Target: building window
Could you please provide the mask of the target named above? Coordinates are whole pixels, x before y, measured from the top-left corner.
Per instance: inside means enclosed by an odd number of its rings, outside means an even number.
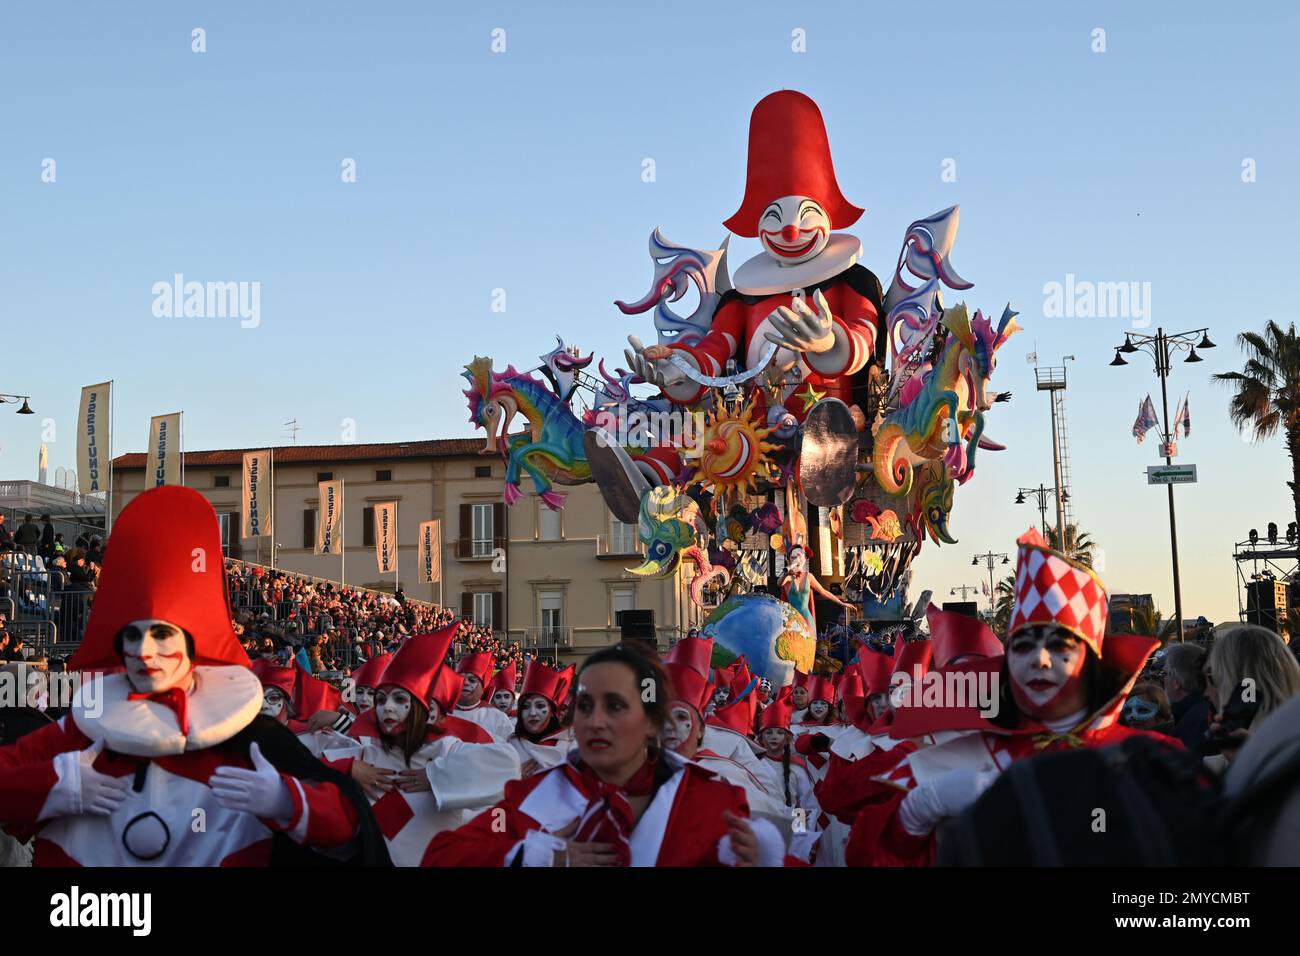
[[[227,513],[218,513],[217,517],[219,522],[221,547],[223,557],[227,557],[231,556],[231,548],[232,540],[231,535],[233,514]]]
[[[539,596],[539,614],[541,629],[541,636],[545,642],[558,643],[562,626],[563,591],[540,591]]]
[[[317,474],[317,482],[329,481],[333,480],[333,472],[321,472]]]
[[[615,518],[611,520],[610,553],[615,554],[632,554],[638,551],[637,527],[633,524],[624,523]]]
[[[492,475],[492,469],[490,465],[480,465],[474,467],[474,478],[490,478]]]
[[[624,611],[635,609],[635,586],[627,586],[618,586],[611,589],[611,619],[616,625],[619,620],[619,614]]]
[[[538,499],[538,513],[539,539],[545,541],[557,541],[562,539],[562,512],[548,507]]]
[[[488,503],[472,505],[472,523],[471,554],[475,557],[486,557],[492,555],[494,546],[493,505]]]
[[[214,477],[214,487],[222,488],[226,488],[230,487],[230,475],[218,475]]]
[[[473,620],[475,625],[495,628],[495,623],[493,619],[493,592],[475,592],[473,596]]]
[[[304,509],[303,514],[303,549],[315,550],[315,536],[317,521],[317,509]]]
[[[368,506],[363,509],[363,541],[362,543],[364,547],[373,547],[375,544],[374,521],[374,506]]]
[[[378,482],[386,482],[392,480],[392,474],[391,470],[377,470],[375,474],[376,475],[375,480]]]

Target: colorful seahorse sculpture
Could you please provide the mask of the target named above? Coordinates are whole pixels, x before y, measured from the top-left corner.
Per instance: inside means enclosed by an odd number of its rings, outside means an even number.
[[[704,607],[704,590],[716,577],[724,588],[731,582],[731,573],[726,567],[712,564],[706,550],[698,545],[699,536],[708,532],[708,526],[702,519],[698,504],[682,491],[668,486],[650,488],[642,497],[638,525],[639,536],[646,546],[646,560],[639,566],[627,569],[633,574],[655,577],[665,577],[675,571],[680,562],[690,560],[697,565],[689,585],[689,593],[694,604]]]
[[[888,413],[875,435],[873,470],[878,485],[889,494],[906,495],[911,491],[914,470],[926,461],[942,459],[951,478],[962,484],[973,475],[975,453],[984,430],[984,416],[997,396],[986,388],[996,365],[996,352],[1018,328],[1014,312],[1007,306],[996,328],[978,311],[971,320],[963,303],[945,311],[941,324],[949,331],[937,363],[926,373],[924,382],[911,402]]]

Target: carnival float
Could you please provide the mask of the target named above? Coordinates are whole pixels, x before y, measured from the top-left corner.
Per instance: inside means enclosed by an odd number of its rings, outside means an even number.
[[[861,262],[861,242],[846,232],[863,214],[839,190],[822,114],[810,97],[785,89],[761,99],[751,115],[746,185],[740,207],[724,224],[731,234],[758,240],[763,250],[730,273],[726,245],[702,250],[672,243],[657,227],[648,240],[654,275],[644,297],[614,303],[625,316],[651,316],[655,336],[649,345],[631,330],[623,368],[566,346],[563,338],[527,373],[478,356],[465,367],[470,422],[488,433],[486,451],[504,457],[504,501],[516,505],[528,487],[550,509],[564,507],[564,487],[595,481],[614,516],[637,527],[646,558],[631,573],[664,576],[683,572],[690,600],[708,611],[700,633],[714,639],[716,666],[744,657],[754,674],[781,687],[795,670],[837,669],[816,624],[816,600],[846,608],[864,636],[889,642],[925,609],[908,603],[909,569],[925,543],[954,545],[952,517],[957,489],[972,479],[980,452],[1003,448],[986,434],[986,416],[1007,395],[990,389],[998,351],[1018,327],[1009,305],[995,322],[962,304],[944,306],[942,291],[972,289],[950,263],[959,223],[957,205],[913,222],[906,228],[888,291]],[[674,311],[693,288],[699,303],[688,315]],[[838,595],[818,578],[837,579]]]

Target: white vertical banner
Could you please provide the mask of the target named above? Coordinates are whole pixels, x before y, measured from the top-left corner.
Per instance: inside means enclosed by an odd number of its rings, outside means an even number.
[[[397,573],[397,553],[396,502],[382,502],[374,505],[374,535],[378,570],[379,574]]]
[[[424,583],[441,582],[441,551],[440,520],[423,521],[419,526],[419,582]]]
[[[181,484],[181,437],[180,432],[181,412],[151,417],[146,472],[146,488]]]
[[[342,555],[342,489],[340,480],[319,481],[318,526],[314,553],[318,555],[326,554],[335,555]]]
[[[111,381],[95,385],[87,386],[82,389],[77,429],[77,453],[79,491],[81,495],[107,493],[109,487],[108,480],[111,452],[108,441],[111,409]]]
[[[271,535],[272,524],[270,478],[270,450],[246,452],[243,456],[242,501],[242,538],[257,538]]]

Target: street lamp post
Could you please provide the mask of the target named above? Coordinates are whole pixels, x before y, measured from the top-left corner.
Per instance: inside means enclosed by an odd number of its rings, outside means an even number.
[[[1022,504],[1026,501],[1026,495],[1033,495],[1037,499],[1040,512],[1040,520],[1044,537],[1047,535],[1046,515],[1048,496],[1056,496],[1057,487],[1046,487],[1040,484],[1037,488],[1019,488],[1015,503]],[[1063,533],[1058,530],[1058,535],[1061,539],[1056,546],[1064,552],[1067,548]],[[1059,502],[1069,501],[1069,492],[1062,490],[1059,497]],[[1062,523],[1058,522],[1058,529]]]
[[[950,590],[950,595],[956,595],[959,591],[963,602],[967,600],[967,592],[975,592],[979,589],[974,586],[969,586],[964,585],[955,587]]]
[[[1009,564],[1009,556],[1004,553],[995,553],[991,552],[983,554],[978,554],[973,557],[972,565],[978,567],[981,560],[985,561],[989,576],[989,589],[990,615],[994,610],[995,595],[994,576],[994,569],[997,563],[997,559],[1001,558],[1001,565]]]
[[[1112,366],[1120,366],[1128,364],[1122,355],[1145,351],[1154,359],[1156,373],[1160,380],[1163,418],[1161,425],[1165,464],[1171,466],[1174,453],[1174,443],[1168,411],[1167,392],[1167,377],[1171,370],[1171,355],[1179,350],[1190,353],[1184,361],[1190,363],[1204,361],[1195,350],[1211,348],[1216,346],[1208,337],[1208,327],[1177,334],[1166,334],[1159,326],[1154,336],[1128,332],[1124,343],[1116,348]],[[1178,639],[1180,643],[1184,641],[1184,632],[1173,483],[1167,486],[1175,609]],[[1192,341],[1199,333],[1201,337],[1199,342]]]

